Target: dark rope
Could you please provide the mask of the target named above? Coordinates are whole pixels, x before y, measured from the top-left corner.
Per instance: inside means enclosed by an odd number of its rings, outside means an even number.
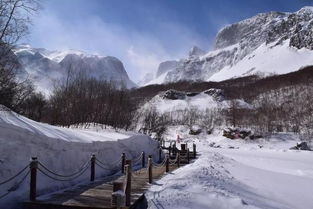
[[[85,169],[81,171],[81,173],[74,177],[69,179],[60,179],[52,176],[48,174],[44,171],[39,168],[38,169],[41,173],[50,178],[57,181],[72,181],[76,179],[85,173],[85,172],[88,168],[87,166]]]
[[[0,196],[0,200],[1,199],[5,197],[12,192],[17,190],[21,184],[25,181],[26,177],[29,175],[30,171],[29,170],[18,183],[14,185],[9,189],[6,191],[8,192]]]
[[[75,176],[80,173],[87,167],[89,167],[90,161],[87,162],[81,166],[81,168],[77,171],[72,174],[67,175],[59,174],[55,172],[52,171],[45,166],[40,162],[38,162],[41,167],[42,167],[48,172],[56,176],[66,178]]]
[[[27,166],[26,166],[20,171],[15,175],[12,177],[0,183],[0,185],[6,184],[7,183],[13,180],[14,179],[26,170],[29,166],[28,164]]]

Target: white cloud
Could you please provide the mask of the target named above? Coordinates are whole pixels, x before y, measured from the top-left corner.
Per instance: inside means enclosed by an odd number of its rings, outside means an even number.
[[[48,11],[43,11],[39,17],[34,20],[34,26],[31,32],[29,43],[35,47],[42,47],[53,50],[76,49],[98,54],[114,56],[120,59],[124,64],[125,68],[131,79],[136,82],[140,80],[145,74],[156,70],[160,62],[171,59],[177,59],[186,55],[189,48],[193,45],[199,43],[204,43],[205,40],[193,33],[183,26],[171,23],[158,23],[158,27],[166,31],[164,34],[168,31],[168,36],[162,37],[150,33],[141,33],[123,26],[106,22],[102,19],[96,16],[89,16],[83,19],[77,20],[72,20],[62,19],[55,14]]]

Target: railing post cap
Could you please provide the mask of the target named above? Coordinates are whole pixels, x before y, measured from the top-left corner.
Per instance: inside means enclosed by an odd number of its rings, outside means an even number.
[[[37,161],[39,159],[36,157],[31,157],[32,162],[33,161]]]

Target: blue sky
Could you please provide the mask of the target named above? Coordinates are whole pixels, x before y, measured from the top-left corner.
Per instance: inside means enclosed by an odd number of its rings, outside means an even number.
[[[313,0],[186,0],[43,0],[43,10],[34,19],[30,35],[24,42],[28,42],[34,47],[42,47],[53,50],[77,49],[92,53],[115,56],[122,61],[131,79],[135,81],[140,80],[145,73],[155,71],[160,62],[171,59],[177,59],[185,57],[192,46],[196,45],[203,49],[208,50],[213,49],[215,34],[224,26],[255,15],[260,12],[277,11],[294,12],[305,6],[313,6]]]

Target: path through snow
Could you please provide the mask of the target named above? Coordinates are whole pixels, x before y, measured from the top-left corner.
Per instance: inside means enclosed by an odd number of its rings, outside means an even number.
[[[219,136],[212,136],[199,141],[195,140],[200,153],[199,158],[192,163],[176,170],[155,183],[146,194],[149,202],[149,208],[184,209],[190,208],[194,209],[241,208],[261,208],[298,209],[312,208],[313,202],[312,196],[313,186],[313,153],[305,151],[294,151],[284,149],[289,146],[290,141],[282,141],[279,143],[273,139],[273,143],[262,142],[264,148],[259,148],[256,143],[248,144],[241,141],[234,142],[230,142]],[[222,147],[220,148],[213,148],[209,145],[214,142]],[[239,149],[230,149],[228,145],[233,143],[235,148],[239,147]]]

